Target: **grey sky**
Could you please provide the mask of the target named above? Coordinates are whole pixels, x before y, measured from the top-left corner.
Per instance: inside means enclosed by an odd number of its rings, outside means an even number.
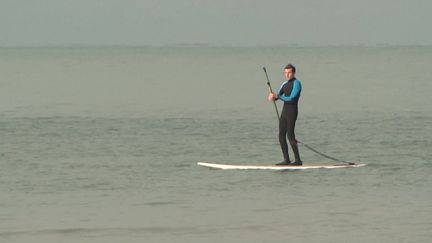
[[[426,0],[246,0],[0,0],[0,46],[89,44],[94,45],[156,45],[200,43],[214,45],[276,45],[280,44],[317,45],[356,45],[361,44],[372,45],[386,43],[400,45],[432,45],[432,32],[430,28],[432,21],[432,1]]]

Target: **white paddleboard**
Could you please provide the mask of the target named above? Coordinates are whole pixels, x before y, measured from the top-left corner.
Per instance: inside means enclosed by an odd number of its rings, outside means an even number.
[[[317,169],[326,169],[349,168],[353,168],[362,167],[367,164],[341,164],[325,165],[321,165],[305,164],[301,166],[287,165],[238,165],[226,164],[222,164],[203,162],[198,162],[197,165],[211,168],[227,170],[294,170]]]

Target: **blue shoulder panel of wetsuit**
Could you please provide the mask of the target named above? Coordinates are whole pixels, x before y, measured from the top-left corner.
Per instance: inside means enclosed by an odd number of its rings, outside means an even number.
[[[286,96],[282,94],[281,93],[280,91],[278,95],[278,99],[279,99],[285,102],[290,102],[292,101],[300,95],[301,89],[301,85],[300,81],[296,79],[295,81],[294,79],[293,87],[290,95],[288,96]]]

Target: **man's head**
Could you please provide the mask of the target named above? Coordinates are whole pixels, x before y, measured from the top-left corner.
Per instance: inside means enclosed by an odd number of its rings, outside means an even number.
[[[287,64],[284,69],[284,75],[286,79],[286,80],[290,80],[290,79],[294,78],[296,70],[295,66],[291,64]]]

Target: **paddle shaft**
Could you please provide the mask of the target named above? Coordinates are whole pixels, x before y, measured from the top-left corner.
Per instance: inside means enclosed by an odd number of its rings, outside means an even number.
[[[273,92],[268,76],[267,72],[265,67],[263,67],[264,72],[267,80],[267,84],[269,88],[269,92],[273,93]],[[279,112],[275,101],[273,101],[274,106],[278,121],[280,119]]]
[[[343,163],[346,163],[350,165],[355,165],[355,163],[337,159],[337,158],[332,157],[321,152],[302,142],[297,140],[297,142],[303,145],[310,150],[322,156],[331,160]],[[268,76],[267,72],[265,67],[263,67],[263,70],[265,74],[267,80],[267,84],[269,88],[269,92],[273,93],[273,92]],[[279,112],[275,101],[273,101],[273,102],[277,117],[278,121],[280,119]]]

